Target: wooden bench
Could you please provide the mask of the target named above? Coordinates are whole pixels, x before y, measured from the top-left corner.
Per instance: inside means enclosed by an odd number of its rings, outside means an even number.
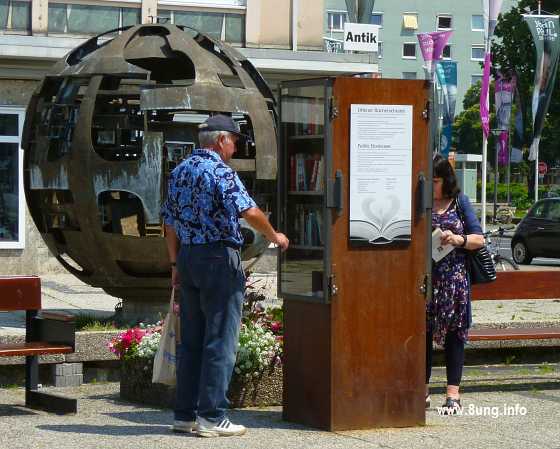
[[[472,300],[535,300],[560,298],[560,271],[513,271],[509,272],[498,272],[496,281],[491,283],[473,285]],[[539,328],[499,328],[501,329],[483,327],[471,329],[469,333],[469,341],[512,340],[560,339],[560,326]]]
[[[25,342],[19,343],[0,344],[0,357],[25,356],[25,403],[27,407],[40,409],[51,412],[63,414],[77,412],[77,400],[38,391],[38,360],[40,355],[73,353],[75,349],[75,324],[72,317],[67,315],[51,313],[41,314],[41,289],[40,278],[36,276],[0,276],[0,311],[7,312],[26,310],[26,331]]]

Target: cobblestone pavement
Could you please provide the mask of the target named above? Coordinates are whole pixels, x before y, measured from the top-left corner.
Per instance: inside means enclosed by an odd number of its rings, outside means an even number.
[[[488,448],[560,449],[560,428],[558,424],[560,401],[560,383],[558,377],[530,388],[521,387],[508,392],[508,385],[470,391],[463,396],[464,416],[445,417],[439,415],[435,407],[427,411],[425,426],[416,428],[351,431],[332,433],[312,429],[282,421],[280,407],[238,410],[231,411],[231,420],[245,425],[250,429],[244,437],[205,439],[170,432],[169,426],[172,421],[172,412],[121,402],[118,397],[118,384],[90,384],[77,388],[57,389],[63,394],[79,398],[79,412],[75,415],[58,416],[23,408],[23,389],[0,389],[0,447],[14,449],[113,448],[117,449],[160,448],[241,448],[246,449],[259,448],[438,448],[467,447],[471,449]],[[441,397],[433,395],[433,401],[440,401]]]

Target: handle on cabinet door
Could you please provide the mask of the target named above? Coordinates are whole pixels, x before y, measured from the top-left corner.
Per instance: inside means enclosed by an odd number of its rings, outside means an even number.
[[[342,215],[343,203],[343,175],[341,170],[336,170],[334,179],[330,179],[327,186],[327,208],[335,209],[338,216]]]
[[[428,181],[427,180],[423,172],[420,172],[418,176],[417,204],[418,211],[418,215],[422,217],[431,206],[431,201]]]

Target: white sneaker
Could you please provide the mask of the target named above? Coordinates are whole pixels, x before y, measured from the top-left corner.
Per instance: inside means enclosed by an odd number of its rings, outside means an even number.
[[[236,425],[230,422],[228,418],[224,418],[221,422],[217,424],[207,420],[199,416],[198,421],[198,435],[202,437],[236,436],[245,434],[247,429],[242,425]]]
[[[175,420],[172,427],[172,431],[176,432],[189,433],[196,433],[198,429],[198,426],[197,421],[187,421]]]

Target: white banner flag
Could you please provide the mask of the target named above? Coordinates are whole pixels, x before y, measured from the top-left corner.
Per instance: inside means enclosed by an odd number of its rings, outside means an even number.
[[[497,23],[497,18],[500,13],[503,0],[483,0],[483,8],[485,31],[485,39],[486,41],[492,37]]]

